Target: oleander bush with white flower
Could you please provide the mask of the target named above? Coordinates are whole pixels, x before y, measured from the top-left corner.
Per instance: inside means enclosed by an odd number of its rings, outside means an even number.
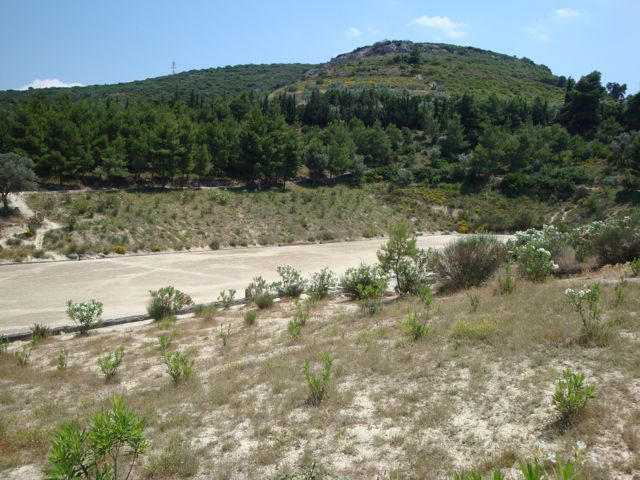
[[[579,315],[583,325],[583,331],[584,339],[589,342],[602,343],[606,340],[607,334],[607,327],[602,318],[602,311],[599,306],[599,302],[601,295],[601,288],[600,283],[596,282],[585,286],[581,289],[577,290],[570,288],[565,289],[565,295],[575,310]]]
[[[533,244],[524,244],[526,245],[517,246],[513,251],[515,257],[518,265],[518,270],[521,276],[528,280],[538,283],[543,282],[559,268],[557,264],[553,261],[552,256],[550,251],[542,247],[538,247]]]
[[[66,312],[70,319],[74,321],[79,329],[79,333],[82,335],[86,334],[90,329],[94,328],[100,324],[100,317],[103,311],[103,304],[95,299],[91,299],[90,301],[74,303],[68,299]]]

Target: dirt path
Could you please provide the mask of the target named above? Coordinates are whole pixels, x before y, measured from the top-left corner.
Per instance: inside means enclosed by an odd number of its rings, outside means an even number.
[[[26,239],[22,241],[27,244],[33,244],[36,250],[42,249],[44,238],[46,233],[51,230],[62,228],[59,224],[44,218],[40,226],[32,239]],[[19,210],[22,217],[26,219],[32,217],[36,214],[28,205],[25,198],[26,194],[22,192],[18,193],[9,193],[9,201],[11,205]],[[2,238],[0,238],[0,244],[6,247],[6,240],[15,235],[23,233],[27,231],[27,226],[16,226],[5,229]],[[63,258],[56,254],[50,253],[55,258]]]
[[[372,263],[376,261],[376,252],[385,239],[312,245],[254,248],[99,259],[95,260],[18,264],[0,266],[0,332],[22,331],[37,323],[60,325],[69,323],[64,314],[66,300],[82,301],[94,298],[104,303],[104,319],[144,313],[150,289],[171,285],[190,294],[197,303],[214,301],[222,289],[235,288],[238,292],[237,297],[242,297],[245,288],[254,276],[262,276],[269,282],[277,279],[276,266],[290,264],[307,274],[328,267],[339,274],[361,262]],[[449,235],[430,235],[417,238],[420,247],[442,247],[456,237]]]

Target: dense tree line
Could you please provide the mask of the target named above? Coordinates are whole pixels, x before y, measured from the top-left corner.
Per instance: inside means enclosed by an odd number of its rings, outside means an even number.
[[[110,98],[101,103],[85,100],[72,102],[65,94],[53,100],[37,91],[0,114],[0,153],[12,152],[32,159],[40,179],[120,180],[183,183],[221,176],[253,184],[279,184],[297,176],[303,163],[314,181],[352,171],[355,180],[361,179],[366,167],[379,169],[382,175],[408,182],[413,178],[434,182],[471,180],[489,176],[504,176],[503,187],[507,193],[517,194],[527,191],[571,192],[572,186],[586,177],[582,166],[593,161],[604,161],[630,184],[636,184],[640,171],[640,94],[626,97],[626,85],[611,83],[603,88],[599,72],[593,72],[576,82],[567,79],[564,105],[550,105],[540,97],[530,102],[520,99],[503,100],[494,95],[482,100],[466,95],[447,98],[396,95],[378,90],[313,92],[304,102],[286,93],[272,98],[243,95],[228,101],[220,98],[206,99],[193,93],[185,102],[177,98],[118,102]]]

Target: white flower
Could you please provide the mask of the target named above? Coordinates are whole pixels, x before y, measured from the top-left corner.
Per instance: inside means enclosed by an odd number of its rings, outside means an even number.
[[[548,452],[546,456],[548,461],[555,464],[556,462],[556,455],[555,453],[550,451],[551,452]]]
[[[585,450],[587,447],[586,443],[583,441],[582,440],[578,440],[576,443],[576,448],[579,450]]]

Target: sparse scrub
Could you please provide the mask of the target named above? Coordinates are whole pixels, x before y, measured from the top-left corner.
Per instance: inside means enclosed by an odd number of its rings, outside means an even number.
[[[287,325],[287,330],[293,341],[294,340],[295,341],[299,339],[301,335],[302,329],[302,325],[294,320],[290,320]]]
[[[124,354],[124,349],[120,347],[114,352],[109,352],[101,357],[98,358],[97,362],[101,370],[105,377],[105,381],[110,381],[115,375],[122,362]]]
[[[0,354],[2,354],[6,353],[8,348],[9,342],[8,338],[4,335],[0,335]]]
[[[490,338],[498,332],[496,321],[493,317],[484,316],[478,319],[459,319],[454,322],[451,329],[451,336],[454,340],[459,341],[481,342]]]
[[[293,321],[299,323],[303,328],[306,324],[310,316],[310,304],[307,302],[301,303],[298,299],[295,302],[295,308],[293,316]]]
[[[334,359],[331,355],[323,352],[323,369],[321,377],[319,377],[311,371],[309,360],[304,360],[303,369],[304,374],[309,390],[308,403],[315,406],[319,405],[325,397],[328,389],[331,376],[331,370]]]
[[[557,382],[555,392],[553,396],[553,402],[560,415],[560,420],[564,423],[570,423],[575,417],[586,405],[589,399],[594,398],[597,390],[594,386],[585,384],[585,375],[582,373],[575,373],[568,369],[563,371],[562,376]]]
[[[274,282],[272,288],[280,295],[295,298],[299,297],[303,293],[307,286],[307,282],[303,278],[301,272],[289,265],[278,266],[277,271],[281,278],[280,282]]]
[[[225,290],[221,291],[218,297],[218,301],[222,304],[223,308],[228,309],[233,303],[235,297],[236,291],[235,289],[227,289],[229,290]]]
[[[310,297],[319,300],[327,297],[331,289],[335,287],[336,283],[336,279],[334,274],[329,268],[325,268],[318,272],[313,273],[308,283],[307,291]]]
[[[112,397],[111,410],[98,412],[92,419],[88,428],[80,428],[76,422],[67,422],[51,434],[51,448],[47,460],[48,464],[44,472],[46,480],[75,479],[128,479],[139,456],[145,452],[148,447],[148,442],[144,433],[146,422],[143,417],[126,408],[122,397]]]
[[[215,319],[215,315],[217,311],[217,306],[213,305],[199,305],[194,308],[193,312],[205,321],[211,321]]]
[[[167,445],[161,452],[151,456],[146,466],[144,474],[144,479],[152,479],[163,480],[167,478],[184,478],[194,476],[197,472],[199,463],[197,452],[193,450],[188,441],[173,433],[169,438]]]
[[[93,299],[85,302],[73,303],[70,299],[67,303],[67,308],[66,312],[70,319],[74,321],[78,327],[80,335],[85,335],[90,329],[94,328],[100,324],[100,317],[103,311],[103,304],[100,302]]]
[[[190,360],[187,355],[176,351],[170,355],[167,351],[164,355],[164,362],[167,368],[167,370],[172,380],[176,386],[187,381],[191,376],[193,368],[194,360]]]
[[[494,237],[483,236],[461,238],[448,245],[440,252],[436,256],[434,267],[439,274],[450,280],[451,287],[455,289],[469,288],[480,285],[492,276],[503,262],[506,255],[506,250],[503,244]]]
[[[161,321],[177,313],[181,309],[194,303],[190,297],[182,291],[175,289],[172,285],[155,290],[150,290],[151,299],[147,307],[147,311],[150,317],[156,321]]]

